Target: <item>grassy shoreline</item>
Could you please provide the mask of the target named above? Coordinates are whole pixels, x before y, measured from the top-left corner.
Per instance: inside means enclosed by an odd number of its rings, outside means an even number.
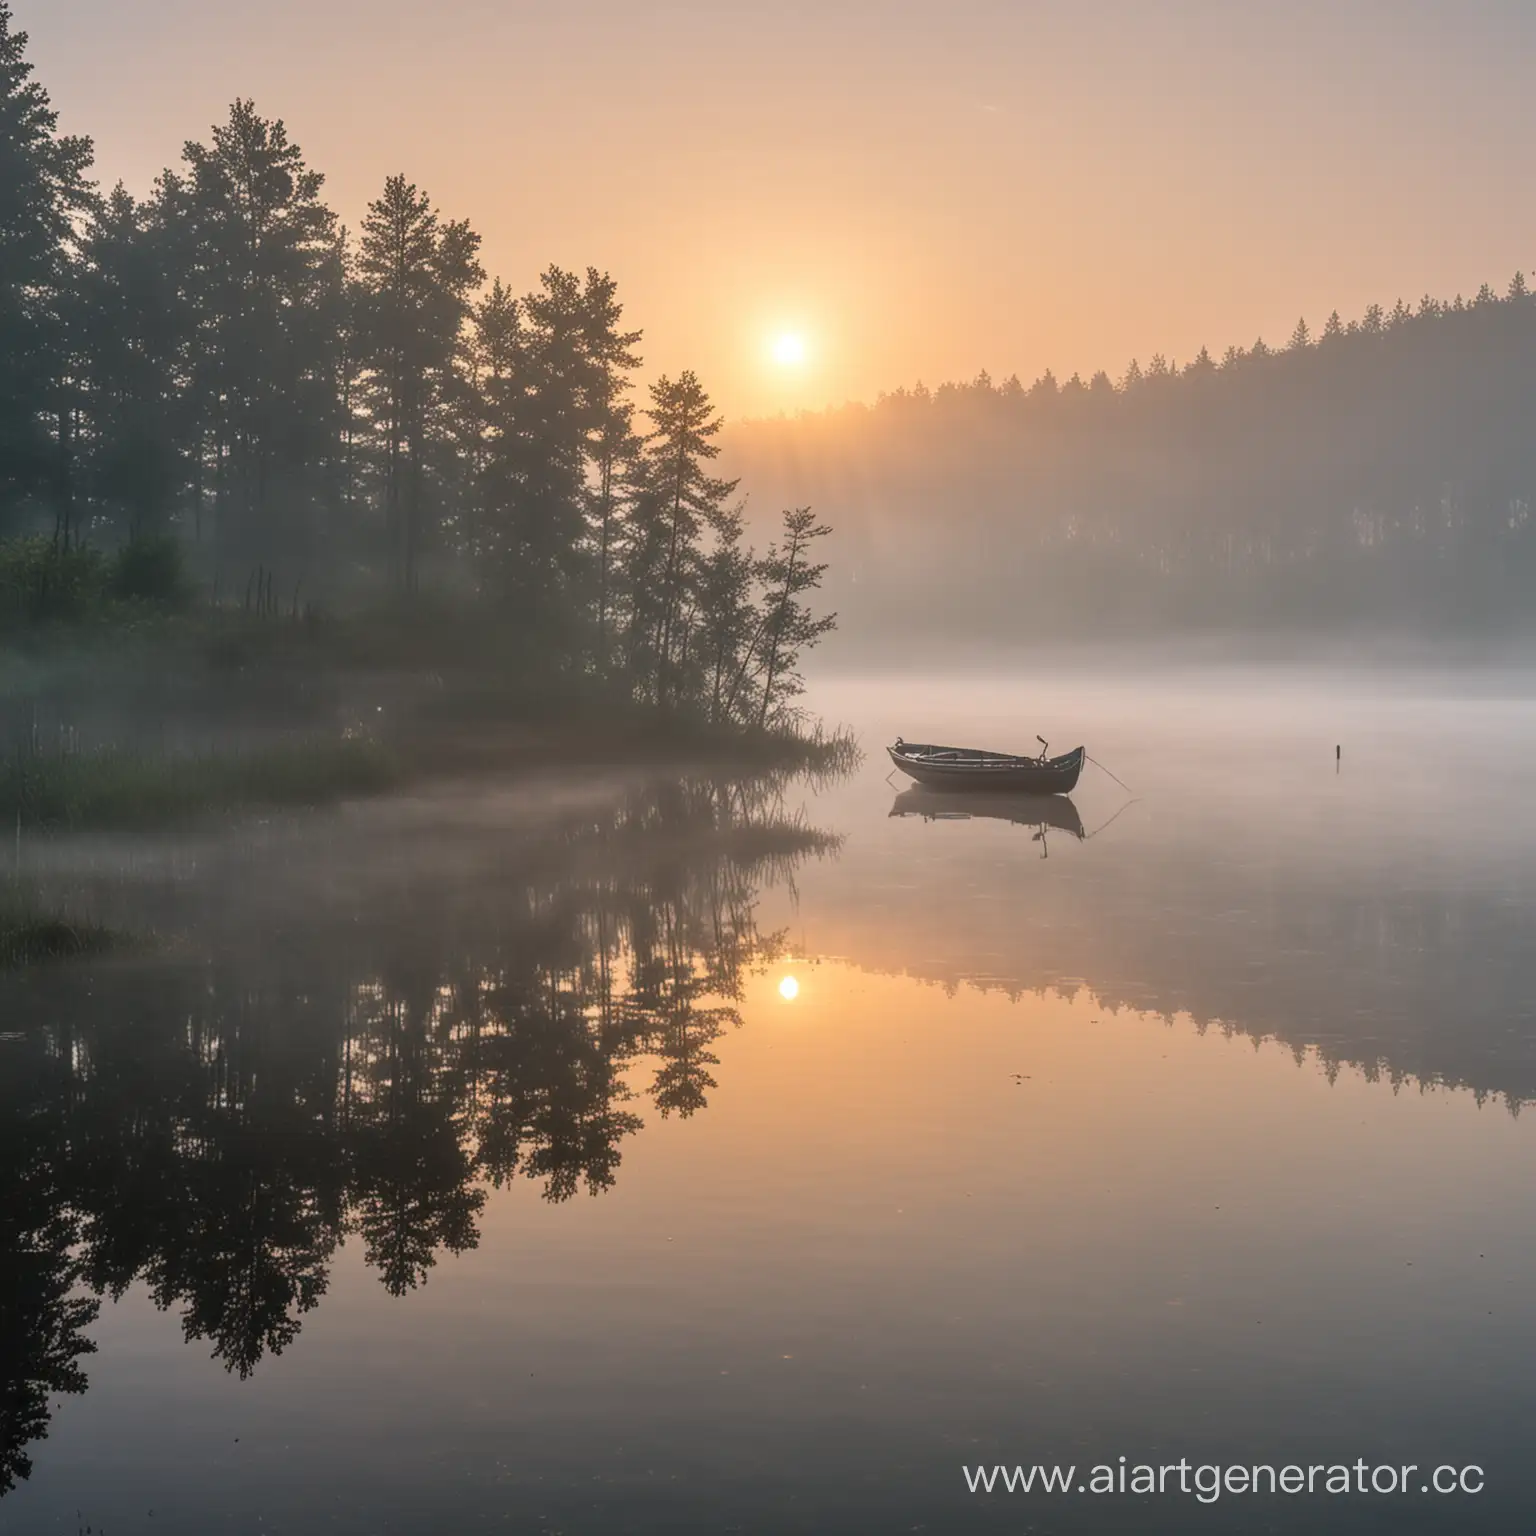
[[[221,752],[192,755],[153,754],[117,748],[56,753],[16,752],[0,761],[0,814],[6,825],[52,830],[153,830],[177,826],[207,816],[263,807],[317,806],[358,795],[383,792],[399,782],[400,770],[393,757],[377,744],[357,737],[330,741],[311,739],[245,753]]]
[[[111,749],[94,752],[15,752],[0,761],[0,823],[26,833],[153,832],[272,808],[315,808],[451,778],[604,769],[623,766],[756,778],[805,773],[811,780],[844,772],[859,758],[859,748],[849,732],[795,727],[747,734],[683,722],[638,718],[619,729],[579,720],[462,725],[462,732],[428,737],[408,750],[358,736],[302,740],[249,752],[172,756]],[[134,939],[48,900],[18,874],[0,874],[0,972],[109,953]]]
[[[0,826],[51,831],[156,831],[264,809],[319,808],[453,776],[638,765],[662,767],[687,763],[718,771],[835,773],[857,759],[858,749],[848,733],[787,729],[746,734],[681,721],[550,719],[526,721],[468,721],[390,741],[357,735],[304,738],[251,751],[174,755],[115,748],[51,753],[21,750],[0,759]]]

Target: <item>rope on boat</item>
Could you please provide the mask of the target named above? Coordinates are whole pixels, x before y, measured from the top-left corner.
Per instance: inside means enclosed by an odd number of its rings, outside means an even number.
[[[1090,755],[1085,753],[1085,759],[1104,772],[1123,789],[1129,794],[1135,793],[1121,779]]]

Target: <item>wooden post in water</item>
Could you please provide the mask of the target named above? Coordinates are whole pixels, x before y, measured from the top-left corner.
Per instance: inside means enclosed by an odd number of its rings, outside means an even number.
[[[1341,771],[1341,744],[1336,744],[1336,775]]]

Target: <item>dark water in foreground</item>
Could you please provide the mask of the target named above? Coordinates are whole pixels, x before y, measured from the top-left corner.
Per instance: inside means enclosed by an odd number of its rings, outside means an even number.
[[[826,686],[815,702],[859,730],[871,754],[855,778],[831,786],[576,781],[430,797],[196,843],[53,850],[54,874],[162,933],[150,954],[7,980],[0,989],[0,1483],[0,1531],[135,1532],[1518,1531],[1536,1522],[1536,986],[1535,710],[1523,683],[1224,675],[1134,684]],[[1082,738],[1139,796],[1092,771],[1052,828],[899,800],[878,746],[895,734],[1022,746],[1040,728],[1060,750]],[[1120,1494],[968,1493],[963,1467],[1128,1465],[1418,1465],[1401,1494],[1294,1494]],[[1418,1492],[1439,1465],[1482,1468],[1478,1495]]]

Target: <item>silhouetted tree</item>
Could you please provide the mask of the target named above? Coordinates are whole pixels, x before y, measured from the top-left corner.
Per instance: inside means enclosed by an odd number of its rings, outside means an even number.
[[[13,29],[11,5],[0,0],[0,516],[13,517],[19,505],[33,497],[52,510],[56,527],[66,539],[71,533],[74,416],[78,413],[77,383],[71,366],[77,340],[67,329],[68,300],[74,277],[72,258],[76,218],[89,207],[92,192],[85,178],[94,154],[89,139],[57,133],[57,115],[25,56],[28,34]]]
[[[585,346],[590,368],[586,393],[588,475],[587,508],[588,536],[592,544],[597,666],[599,673],[607,672],[615,618],[615,569],[622,522],[639,487],[642,444],[634,429],[629,375],[641,362],[634,349],[642,339],[642,332],[621,330],[623,309],[616,296],[616,285],[610,275],[588,268],[581,299]]]
[[[89,423],[90,489],[103,516],[122,515],[130,538],[166,531],[184,489],[187,438],[178,395],[189,318],[175,289],[170,252],[151,210],[138,204],[120,184],[92,212],[81,239],[76,308],[84,358],[83,412]]]
[[[632,594],[632,625],[644,627],[643,652],[654,674],[650,690],[657,703],[666,706],[681,701],[687,689],[690,649],[698,607],[698,580],[705,532],[719,526],[738,482],[711,477],[705,467],[720,455],[716,438],[722,424],[696,375],[687,370],[674,379],[664,376],[651,385],[644,489],[637,498],[630,544],[629,588]],[[644,672],[636,679],[644,687]]]
[[[281,122],[260,117],[251,101],[238,100],[208,145],[187,143],[182,173],[166,172],[156,191],[156,216],[172,233],[169,250],[180,260],[175,279],[191,314],[187,386],[194,398],[200,485],[211,483],[217,562],[286,559],[290,564],[316,551],[330,511],[324,465],[334,455],[341,428],[332,357],[338,339],[325,320],[337,312],[335,289],[343,276],[335,262],[336,218],[320,199],[324,176],[309,168]]]
[[[324,183],[280,122],[240,98],[203,144],[191,141],[142,202],[121,186],[99,200],[85,180],[90,144],[63,136],[0,4],[0,518],[53,527],[53,541],[5,550],[6,623],[77,617],[114,598],[147,598],[166,608],[192,602],[185,557],[214,599],[242,592],[263,618],[280,611],[274,580],[297,616],[300,590],[343,601],[381,583],[414,594],[429,550],[439,590],[477,599],[484,662],[726,720],[726,683],[739,677],[746,609],[760,597],[729,481],[710,476],[721,421],[693,372],[655,383],[645,432],[630,396],[641,332],[629,327],[611,275],[551,267],[521,300],[499,281],[483,293],[478,238],[467,222],[446,221],[404,174],[389,176],[353,244],[322,198]],[[115,565],[78,545],[91,540],[126,548]],[[985,374],[956,397],[995,394]]]
[[[362,354],[368,365],[364,392],[377,441],[390,561],[396,580],[407,592],[416,590],[419,557],[431,513],[434,470],[441,481],[443,453],[436,451],[454,440],[448,423],[456,392],[461,340],[472,293],[484,276],[477,259],[479,238],[466,223],[442,223],[425,194],[397,174],[388,178],[381,196],[370,204],[362,229],[357,260],[362,299]]]
[[[795,670],[801,651],[812,647],[836,625],[835,615],[817,617],[810,612],[802,597],[820,586],[827,567],[808,558],[813,544],[830,533],[830,527],[817,523],[809,507],[784,513],[782,539],[770,548],[759,572],[764,586],[757,724],[760,729],[804,687]]]

